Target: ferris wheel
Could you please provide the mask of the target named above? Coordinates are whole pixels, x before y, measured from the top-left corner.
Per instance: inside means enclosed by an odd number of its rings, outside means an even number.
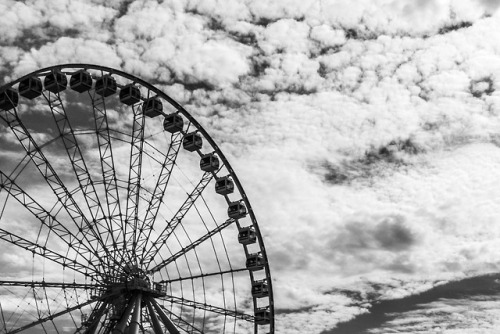
[[[255,216],[240,182],[223,153],[202,126],[179,104],[157,87],[134,76],[115,69],[90,64],[67,64],[37,70],[0,88],[0,300],[0,333],[180,333],[274,333],[274,312],[271,276],[263,241]]]

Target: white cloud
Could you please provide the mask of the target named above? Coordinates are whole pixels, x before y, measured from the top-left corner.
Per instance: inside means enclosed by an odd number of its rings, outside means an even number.
[[[0,4],[0,11],[4,13],[2,21],[0,24],[0,30],[2,33],[1,41],[4,43],[11,43],[20,37],[23,29],[29,29],[41,22],[41,16],[39,11],[21,2],[13,1],[7,1]]]
[[[297,52],[307,53],[309,44],[308,37],[310,28],[306,23],[297,21],[292,19],[282,19],[274,23],[269,24],[263,32],[263,39],[259,44],[266,54],[272,54],[279,50],[292,53]]]
[[[48,65],[71,62],[97,63],[119,68],[157,83],[202,123],[228,156],[247,191],[261,225],[276,282],[276,307],[289,310],[278,316],[279,332],[309,331],[320,332],[365,311],[370,306],[373,283],[381,286],[376,298],[396,298],[411,295],[434,286],[436,282],[499,269],[494,250],[500,235],[495,225],[499,210],[497,203],[498,155],[500,52],[497,4],[490,1],[305,1],[235,1],[229,4],[212,1],[175,2],[137,1],[129,3],[94,1],[94,5],[78,1],[9,3],[3,9],[0,59],[7,81]],[[359,292],[360,298],[347,297],[339,289]],[[11,140],[2,134],[3,142]]]
[[[220,87],[238,82],[240,76],[244,75],[250,70],[244,54],[249,54],[249,49],[231,42],[225,41],[209,41],[202,43],[199,39],[190,43],[188,42],[188,48],[182,49],[171,62],[172,69],[186,81],[205,81]]]
[[[63,63],[82,63],[101,64],[104,66],[119,68],[122,60],[118,57],[114,46],[98,41],[79,38],[62,37],[52,43],[48,43],[37,50],[31,50],[23,55],[10,78],[12,80],[20,76],[25,75],[37,69]]]
[[[119,39],[127,41],[127,46],[120,47],[121,52],[124,56],[125,66],[128,70],[144,74],[148,77],[158,77],[152,69],[166,67],[182,81],[191,82],[205,82],[217,86],[224,86],[237,82],[241,76],[250,71],[246,58],[251,53],[251,49],[225,38],[208,38],[211,32],[204,30],[204,26],[207,22],[199,16],[187,13],[174,12],[167,4],[161,5],[148,2],[142,5],[138,2],[132,5],[130,15],[126,15],[118,19],[114,28]],[[171,76],[160,76],[164,80],[169,80]],[[151,71],[145,71],[149,66]]]
[[[462,299],[444,299],[426,304],[420,305],[419,309],[404,312],[400,314],[389,315],[395,318],[388,321],[378,329],[367,331],[370,333],[405,332],[418,333],[426,333],[430,332],[435,333],[451,334],[472,333],[495,333],[500,323],[496,316],[496,311],[498,307],[498,303],[493,296],[477,296],[472,298]]]
[[[330,47],[343,44],[346,42],[345,33],[344,31],[339,29],[337,30],[333,29],[331,26],[323,24],[318,26],[313,27],[310,34],[311,39],[315,40],[321,43],[322,47]]]

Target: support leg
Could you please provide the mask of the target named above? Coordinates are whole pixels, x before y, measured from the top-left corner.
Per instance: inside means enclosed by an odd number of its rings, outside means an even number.
[[[156,301],[152,298],[148,299],[154,307],[159,316],[170,334],[180,334],[179,330],[176,327],[168,317],[163,311]]]
[[[124,334],[124,331],[133,308],[135,304],[134,302],[136,298],[132,297],[130,299],[126,309],[122,317],[114,329],[113,328],[112,334]]]
[[[141,309],[142,295],[143,294],[139,293],[136,298],[135,301],[135,306],[133,315],[129,327],[128,334],[139,334],[140,325]]]
[[[164,334],[162,330],[161,325],[157,316],[149,300],[147,298],[146,303],[151,321],[152,326],[154,330],[155,334]]]

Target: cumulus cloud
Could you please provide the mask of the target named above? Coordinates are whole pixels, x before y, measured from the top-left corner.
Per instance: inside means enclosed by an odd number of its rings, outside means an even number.
[[[96,63],[125,70],[157,84],[192,113],[221,146],[243,182],[260,223],[276,282],[278,332],[310,331],[319,333],[370,309],[377,299],[397,298],[421,292],[444,280],[498,270],[494,246],[498,244],[498,176],[500,43],[498,3],[486,0],[394,1],[234,1],[226,4],[219,1],[59,1],[8,1],[0,5],[3,18],[0,24],[0,75],[5,83],[40,67],[69,62]],[[421,314],[408,313],[401,322],[422,321]],[[1,131],[2,143],[12,142],[10,132]]]

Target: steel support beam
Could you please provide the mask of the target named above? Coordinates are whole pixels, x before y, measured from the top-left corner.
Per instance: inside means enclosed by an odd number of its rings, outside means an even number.
[[[145,217],[142,221],[142,225],[139,230],[139,234],[137,240],[138,250],[141,247],[145,247],[151,235],[152,230],[158,214],[160,206],[162,203],[168,182],[169,182],[182,141],[182,134],[180,133],[173,133],[171,136],[170,146],[162,164],[161,165],[161,169],[153,192],[147,208]]]
[[[154,330],[155,334],[163,334],[163,329],[162,331],[161,325],[157,316],[150,301],[146,297],[146,303],[148,310],[152,326]]]
[[[120,206],[120,199],[112,149],[110,132],[107,117],[104,97],[95,93],[91,94],[89,90],[89,95],[91,99],[93,108],[96,131],[103,178],[103,182],[106,193],[107,211],[110,218],[110,224],[112,227],[110,232],[114,241],[118,242],[120,238],[120,233],[124,232],[121,230],[122,220],[122,214]],[[118,235],[114,235],[114,231],[118,231]]]
[[[128,185],[127,192],[125,216],[125,231],[124,238],[125,242],[129,247],[132,246],[129,257],[133,259],[133,254],[136,253],[138,225],[138,218],[141,184],[142,162],[142,158],[144,139],[144,132],[145,118],[140,107],[133,105],[133,121],[131,146],[129,168]],[[127,231],[127,227],[131,227],[129,231]]]
[[[159,236],[154,243],[150,246],[148,250],[143,252],[141,257],[144,262],[147,267],[166,243],[168,239],[178,225],[181,224],[182,220],[206,187],[213,178],[213,174],[209,172],[205,172],[202,177],[200,181],[188,196],[185,201],[182,205],[178,210],[174,216],[168,223],[166,227],[162,230]]]
[[[187,299],[178,297],[170,296],[166,296],[161,300],[183,306],[188,307],[195,310],[199,309],[214,313],[220,314],[225,316],[229,316],[236,319],[241,319],[250,322],[255,322],[255,316],[253,315],[243,313],[235,310],[231,310],[227,309],[204,303],[202,303]]]
[[[104,300],[108,298],[114,294],[109,294],[104,296],[103,295],[100,299],[94,300],[89,300],[85,302],[66,309],[62,311],[52,314],[49,315],[43,318],[39,318],[39,319],[35,321],[9,332],[9,334],[13,334],[16,333],[21,332],[27,329],[43,323],[47,321],[51,321],[56,318],[63,315],[67,314],[77,309],[81,309],[83,307],[92,303]]]
[[[91,315],[89,318],[86,330],[85,330],[84,334],[95,334],[99,324],[99,322],[103,315],[108,305],[107,303],[102,303],[98,309],[91,313]]]
[[[149,298],[149,300],[152,304],[156,310],[162,321],[170,334],[180,334],[179,330],[177,328],[163,311],[156,301],[152,298]]]
[[[129,302],[125,311],[120,320],[113,330],[111,334],[124,334],[125,329],[127,325],[128,319],[129,318],[135,304],[133,298],[130,298]]]
[[[236,221],[233,219],[229,219],[225,221],[225,222],[198,239],[187,246],[183,248],[175,254],[174,254],[157,265],[156,265],[151,269],[147,271],[153,273],[154,273],[159,271],[164,268],[170,263],[175,261],[189,251],[195,248],[202,243],[213,236],[221,231],[228,226]]]
[[[91,276],[91,274],[99,275],[97,269],[92,269],[87,266],[76,261],[65,257],[47,248],[43,245],[37,244],[16,235],[10,232],[0,228],[0,239],[1,239],[15,245],[35,254],[36,254],[61,265],[64,267],[69,268],[86,276]]]
[[[141,315],[141,311],[142,293],[138,293],[136,298],[135,301],[135,306],[131,321],[128,329],[127,334],[139,334],[140,324],[141,318],[140,320]]]

